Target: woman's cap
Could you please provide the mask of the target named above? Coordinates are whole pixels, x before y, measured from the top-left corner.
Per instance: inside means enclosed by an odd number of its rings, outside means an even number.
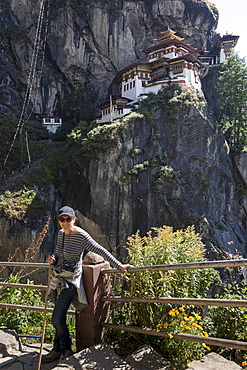
[[[75,217],[75,211],[73,210],[74,209],[68,206],[65,206],[63,207],[59,210],[58,217],[60,217],[64,215],[67,215],[71,217]]]

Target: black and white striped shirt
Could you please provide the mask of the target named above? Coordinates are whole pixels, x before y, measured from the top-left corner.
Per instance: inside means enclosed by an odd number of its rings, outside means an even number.
[[[76,266],[81,258],[82,254],[85,250],[98,254],[111,264],[112,267],[118,268],[121,264],[114,256],[103,247],[94,240],[87,232],[82,229],[78,232],[73,234],[65,234],[63,229],[61,229],[58,234],[58,240],[55,253],[56,253],[58,257],[57,264],[57,268],[64,269],[64,264],[68,264],[70,266]]]

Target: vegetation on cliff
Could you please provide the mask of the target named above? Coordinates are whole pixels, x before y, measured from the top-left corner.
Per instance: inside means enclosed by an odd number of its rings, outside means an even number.
[[[221,127],[229,143],[234,150],[239,152],[247,150],[247,66],[245,58],[240,58],[240,56],[231,52],[226,60],[221,65],[218,85],[220,114],[219,121]]]

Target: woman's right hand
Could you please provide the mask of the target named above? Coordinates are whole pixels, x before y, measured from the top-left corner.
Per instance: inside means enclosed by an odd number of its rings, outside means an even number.
[[[49,257],[48,255],[47,262],[52,265],[53,264],[57,261],[56,260],[55,255],[50,255]]]

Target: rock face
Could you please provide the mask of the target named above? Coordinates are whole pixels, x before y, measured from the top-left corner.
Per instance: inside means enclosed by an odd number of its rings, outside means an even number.
[[[232,157],[224,137],[216,133],[213,119],[207,111],[198,110],[194,107],[183,107],[172,122],[161,108],[156,107],[153,113],[152,122],[134,115],[127,117],[125,136],[111,151],[104,155],[99,152],[100,160],[79,157],[77,162],[67,167],[62,175],[71,179],[70,184],[61,189],[61,196],[65,203],[70,203],[80,212],[101,226],[108,236],[110,245],[112,250],[123,242],[125,238],[139,229],[142,235],[155,226],[171,225],[175,228],[183,228],[191,224],[195,224],[210,252],[210,257],[216,259],[223,255],[219,253],[220,249],[233,254],[237,252],[246,257],[246,197],[244,193],[245,184],[241,174]]]
[[[139,229],[143,236],[153,226],[170,225],[177,229],[193,223],[202,234],[212,258],[220,258],[222,251],[246,256],[246,218],[245,173],[241,173],[246,161],[241,159],[241,165],[236,166],[223,136],[217,134],[213,119],[207,111],[183,106],[173,119],[162,109],[156,107],[151,109],[149,119],[131,116],[122,122],[126,127],[124,134],[110,150],[103,152],[99,144],[98,159],[78,156],[75,161],[64,165],[60,172],[59,193],[55,189],[47,196],[51,201],[51,211],[56,212],[59,206],[67,203],[75,207],[79,219],[89,232],[96,229],[95,238],[112,251],[125,243],[126,238]],[[189,43],[197,48],[208,48],[212,45],[219,12],[208,1],[198,0],[92,1],[80,0],[68,2],[51,1],[46,48],[41,47],[40,53],[45,50],[45,61],[42,76],[35,87],[35,99],[31,97],[36,113],[62,114],[62,101],[65,91],[69,91],[75,75],[83,84],[86,80],[91,92],[97,93],[97,102],[105,97],[109,85],[118,70],[143,57],[142,49],[150,45],[168,25]],[[38,13],[37,2],[10,0],[1,3],[2,51],[0,58],[0,83],[6,84],[8,93],[3,95],[14,108],[14,114],[19,112],[32,54],[31,44],[35,38]],[[2,223],[1,259],[7,260],[5,244],[9,234],[13,236],[8,243],[8,248],[20,244],[26,249],[41,228],[34,231],[34,226],[2,218]],[[52,251],[57,222],[53,219],[44,246],[45,251]],[[125,259],[124,249],[119,248],[120,258]],[[3,109],[12,116],[12,111],[5,105]],[[45,260],[42,253],[38,260]],[[205,86],[210,86],[209,82],[205,80]],[[23,253],[18,256],[22,261]]]
[[[44,46],[42,38],[40,44],[39,53],[45,52],[45,62],[43,68],[39,59],[37,63],[38,78],[34,85],[31,101],[34,105],[34,112],[53,115],[63,113],[63,106],[62,101],[65,91],[69,91],[75,77],[83,84],[86,80],[88,98],[97,95],[96,103],[106,96],[109,85],[118,71],[128,65],[145,56],[141,50],[153,44],[155,39],[161,36],[160,32],[169,27],[175,30],[179,36],[184,37],[185,41],[195,47],[202,48],[210,48],[215,36],[214,32],[217,25],[218,15],[217,9],[206,0],[178,0],[98,1],[79,0],[71,2],[51,1],[50,8],[46,5],[44,13],[44,29],[46,24],[46,18],[49,17],[47,37],[47,42]],[[14,106],[17,114],[20,108],[24,94],[24,87],[28,79],[28,74],[32,61],[32,50],[31,46],[35,40],[38,21],[39,3],[25,0],[9,0],[1,3],[0,8],[2,53],[0,59],[0,83],[7,86],[5,100]],[[4,106],[5,111],[11,113],[8,107]]]

